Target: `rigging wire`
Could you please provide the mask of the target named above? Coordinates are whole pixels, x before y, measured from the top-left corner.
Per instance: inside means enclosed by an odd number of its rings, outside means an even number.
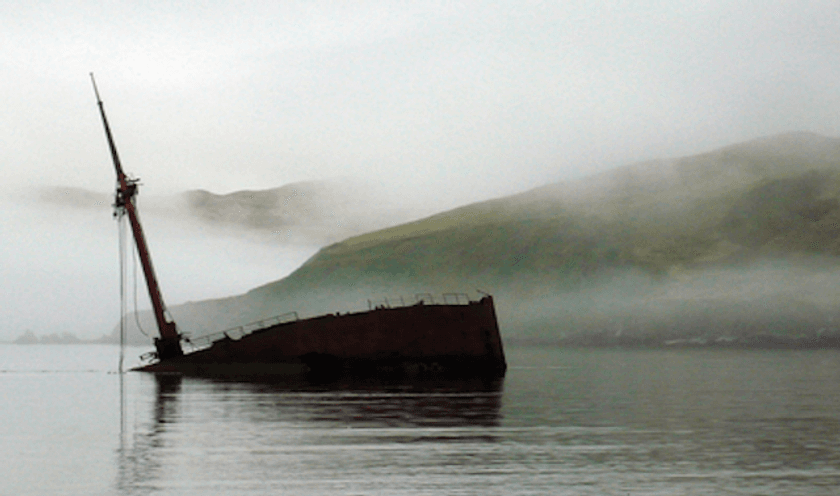
[[[124,217],[122,212],[118,212],[117,217],[118,228],[119,250],[120,280],[120,323],[119,327],[120,337],[120,346],[119,367],[118,372],[122,375],[124,372],[125,342],[125,330],[126,308],[125,294],[126,278],[126,272],[125,261],[126,255],[125,251],[126,237]]]
[[[126,307],[125,300],[125,254],[126,232],[124,219],[122,214],[118,213],[117,217],[118,229],[120,272],[120,356],[119,360],[120,398],[120,444],[122,448],[125,439],[126,425],[126,400],[124,387],[124,380],[125,374],[124,369],[125,347],[125,311]]]

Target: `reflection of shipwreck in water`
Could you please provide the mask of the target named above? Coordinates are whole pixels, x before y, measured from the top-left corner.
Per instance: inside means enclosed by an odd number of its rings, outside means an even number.
[[[360,445],[378,446],[382,443],[478,443],[495,442],[493,428],[499,426],[503,379],[435,379],[412,381],[388,381],[375,378],[343,378],[331,383],[315,382],[292,376],[276,376],[258,381],[231,380],[184,376],[177,374],[129,375],[130,403],[145,407],[129,413],[118,454],[117,493],[122,494],[155,494],[161,492],[187,492],[184,484],[201,484],[207,493],[215,492],[205,484],[222,481],[226,484],[247,483],[236,470],[238,464],[261,465],[275,477],[285,479],[303,459],[317,453],[317,460],[330,460],[342,445],[351,451]],[[183,467],[189,467],[191,478],[183,479]]]
[[[383,380],[379,378],[343,377],[332,381],[310,380],[298,377],[273,376],[265,380],[251,381],[211,378],[184,378],[191,383],[209,387],[209,394],[237,398],[238,409],[237,416],[252,422],[263,422],[267,419],[289,421],[296,420],[314,424],[330,424],[336,426],[399,427],[492,427],[499,426],[503,378],[428,378]],[[261,400],[248,402],[247,397]]]
[[[307,423],[348,424],[358,423],[382,427],[399,425],[406,427],[434,426],[439,427],[472,426],[492,427],[499,425],[503,379],[449,379],[387,380],[345,377],[331,382],[313,381],[302,378],[275,376],[259,380],[239,380],[182,376],[175,374],[154,374],[154,403],[147,436],[150,440],[159,437],[179,423],[216,421],[223,420],[220,416],[251,424],[272,424],[285,421],[303,421]],[[185,416],[179,405],[186,394],[200,401],[202,414],[195,411]],[[166,447],[159,441],[144,443],[150,449]]]
[[[505,375],[506,365],[492,296],[486,295],[475,301],[436,304],[421,299],[417,304],[395,308],[384,306],[369,311],[342,315],[333,314],[301,320],[281,321],[239,336],[223,335],[217,341],[207,340],[208,346],[185,353],[182,343],[190,343],[178,330],[176,324],[168,317],[135,204],[138,182],[124,173],[98,91],[94,82],[96,97],[117,178],[115,215],[120,219],[128,218],[144,274],[160,336],[154,340],[156,350],[152,355],[154,362],[137,369],[143,371],[212,376],[232,375],[236,376],[290,374],[307,374],[325,377],[348,374],[379,375],[422,375],[427,373],[464,376],[499,377]]]
[[[135,433],[128,425],[128,413],[125,408],[126,396],[124,376],[120,374],[121,420],[120,445],[118,452],[118,473],[117,488],[120,494],[151,494],[157,490],[157,482],[162,476],[162,472],[166,466],[166,461],[159,454],[171,447],[164,439],[168,429],[179,420],[179,402],[181,391],[181,377],[176,375],[155,375],[155,387],[152,417],[146,425],[148,428]]]

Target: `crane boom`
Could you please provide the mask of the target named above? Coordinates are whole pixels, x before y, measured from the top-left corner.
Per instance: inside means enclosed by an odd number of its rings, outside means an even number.
[[[181,337],[174,322],[167,318],[166,309],[153,266],[147,243],[139,219],[135,202],[137,191],[138,180],[130,178],[124,173],[112,134],[92,72],[90,75],[109,147],[112,160],[116,171],[117,183],[114,207],[119,215],[126,213],[129,219],[145,278],[149,295],[160,336],[155,341],[158,358],[164,359],[182,356]]]

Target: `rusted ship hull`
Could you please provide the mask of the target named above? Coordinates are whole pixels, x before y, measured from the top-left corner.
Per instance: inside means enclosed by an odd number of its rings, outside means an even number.
[[[301,375],[329,378],[344,375],[364,375],[411,376],[434,375],[498,377],[505,375],[506,363],[492,296],[484,296],[480,300],[462,304],[418,304],[395,308],[378,308],[364,312],[322,316],[282,323],[255,331],[238,339],[224,337],[207,348],[139,367],[139,371],[208,376]]]

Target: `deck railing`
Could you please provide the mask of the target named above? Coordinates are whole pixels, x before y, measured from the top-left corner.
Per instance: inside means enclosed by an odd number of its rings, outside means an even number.
[[[183,340],[192,347],[192,351],[196,351],[210,347],[215,342],[225,338],[236,340],[240,339],[245,336],[259,330],[283,323],[300,320],[296,311],[283,314],[221,331],[191,339]]]
[[[435,304],[435,297],[430,293],[416,293],[413,299],[407,299],[403,296],[391,297],[387,297],[377,300],[368,299],[368,310],[387,308],[395,308],[409,306],[422,302],[425,304]],[[442,304],[452,304],[467,305],[472,301],[467,293],[444,293],[442,296]]]
[[[194,338],[185,338],[184,342],[190,347],[192,352],[208,348],[214,343],[225,338],[236,340],[257,331],[276,325],[299,320],[298,312],[293,311],[269,318]],[[385,297],[380,300],[374,300],[368,299],[368,310],[397,308],[414,305],[421,302],[432,305],[436,304],[434,296],[430,293],[416,293],[413,299],[407,299],[403,296],[393,297]],[[467,293],[444,293],[439,301],[448,305],[469,305],[472,301]]]

